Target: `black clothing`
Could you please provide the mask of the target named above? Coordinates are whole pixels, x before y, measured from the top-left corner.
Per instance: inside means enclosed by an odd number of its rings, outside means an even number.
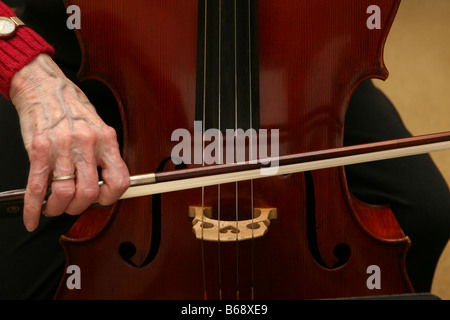
[[[450,193],[447,185],[441,174],[429,155],[414,156],[347,166],[346,173],[350,191],[361,200],[371,204],[389,204],[405,234],[411,239],[412,245],[407,254],[406,261],[407,270],[416,292],[430,292],[435,267],[442,252],[450,237]],[[371,81],[366,81],[359,86],[352,97],[346,117],[344,140],[344,145],[351,145],[407,137],[411,135],[403,124],[395,108],[382,92],[375,87]]]

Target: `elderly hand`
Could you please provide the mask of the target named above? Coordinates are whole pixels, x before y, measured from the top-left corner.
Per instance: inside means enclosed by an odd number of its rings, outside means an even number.
[[[80,214],[94,202],[104,205],[111,205],[128,189],[130,181],[128,170],[121,157],[115,131],[104,123],[81,90],[67,78],[48,54],[41,54],[13,76],[11,83],[10,95],[19,115],[23,140],[30,160],[30,169],[26,191],[23,217],[26,229],[33,232],[38,226],[43,203],[50,183],[52,191],[42,212],[47,216],[56,216],[65,212],[73,215]],[[102,167],[103,186],[99,187],[97,167]],[[53,180],[54,177],[70,176],[75,174],[77,179]]]

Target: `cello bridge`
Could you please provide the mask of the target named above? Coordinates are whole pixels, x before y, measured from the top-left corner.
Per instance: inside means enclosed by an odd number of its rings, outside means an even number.
[[[253,218],[251,219],[239,221],[228,221],[212,219],[212,207],[207,207],[189,206],[188,216],[192,219],[193,231],[197,239],[201,240],[217,242],[225,242],[249,240],[264,236],[267,232],[272,220],[277,218],[277,208],[255,208],[253,211]]]

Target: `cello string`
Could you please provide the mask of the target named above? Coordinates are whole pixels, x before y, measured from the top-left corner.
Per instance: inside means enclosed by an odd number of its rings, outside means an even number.
[[[206,74],[207,64],[206,66],[207,49],[206,45],[207,41],[207,12],[208,0],[205,0],[204,5],[205,9],[204,14],[204,50],[203,55],[204,53],[203,60],[203,85],[202,120],[202,136],[203,137],[205,130],[206,94]],[[201,245],[202,267],[203,285],[204,299],[207,300],[206,282],[205,267],[204,241],[203,231],[204,221],[204,191],[205,187],[202,187],[201,191],[202,197],[202,217],[201,240]],[[202,166],[204,166],[204,140],[202,137],[202,162]]]
[[[249,125],[251,131],[253,128],[253,114],[252,91],[252,63],[251,59],[252,55],[251,44],[251,0],[248,0],[248,47],[249,79],[249,110],[250,118],[249,116],[250,126]],[[254,209],[253,186],[253,180],[250,180],[250,184],[251,214],[252,237],[251,244],[251,295],[252,301],[254,298],[254,230],[253,226],[254,222]],[[250,159],[253,159],[253,134],[250,134]]]
[[[237,97],[237,25],[236,8],[237,10],[236,0],[234,0],[234,60],[234,77],[235,77],[234,81],[235,111],[235,161],[237,161],[236,157],[237,151],[237,117],[238,98]],[[235,183],[236,190],[235,199],[236,221],[236,297],[239,301],[239,238],[238,240],[239,235],[238,220],[239,220],[238,197],[238,182]]]
[[[219,20],[218,24],[219,28],[219,37],[218,43],[219,47],[218,54],[218,132],[221,132],[221,48],[222,30],[221,26],[222,20],[222,0],[219,0]],[[221,253],[220,246],[221,248],[220,232],[221,210],[221,187],[219,183],[218,188],[218,201],[217,205],[218,209],[218,267],[218,274],[219,300],[222,300],[222,292],[221,269]],[[220,163],[222,163],[222,153],[221,151],[222,143],[219,143],[218,154],[218,158]]]

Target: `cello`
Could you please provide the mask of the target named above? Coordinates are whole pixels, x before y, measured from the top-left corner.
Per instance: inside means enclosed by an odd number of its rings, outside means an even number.
[[[399,3],[395,1],[378,1],[382,23],[380,31],[366,28],[368,1],[345,1],[331,5],[322,1],[222,1],[174,1],[136,1],[132,5],[117,1],[112,5],[106,2],[68,1],[81,7],[83,27],[78,33],[84,53],[81,77],[99,80],[109,87],[118,100],[124,127],[124,156],[132,174],[177,170],[171,158],[174,145],[171,141],[171,133],[182,127],[196,136],[196,123],[202,123],[202,132],[215,127],[222,133],[227,129],[249,128],[279,130],[279,154],[284,155],[334,148],[342,145],[343,121],[347,102],[357,84],[369,77],[385,78],[387,74],[381,59],[382,48]],[[124,200],[108,208],[94,207],[85,212],[61,241],[66,251],[68,265],[77,265],[82,272],[83,290],[67,290],[66,278],[62,280],[56,298],[231,299],[308,299],[411,292],[412,288],[407,278],[403,259],[409,244],[388,208],[377,208],[361,202],[348,193],[343,168],[331,168],[300,174],[293,174]],[[367,268],[376,265],[383,271],[380,292],[367,287]],[[251,226],[252,238],[241,239],[240,222]],[[253,232],[263,228],[262,223],[270,228],[262,237],[253,238]],[[212,226],[218,229],[217,236],[205,239],[205,231]],[[255,224],[254,218],[264,213],[271,219]],[[199,240],[191,231],[193,222],[200,230]],[[228,235],[236,241],[226,241],[222,235]]]

